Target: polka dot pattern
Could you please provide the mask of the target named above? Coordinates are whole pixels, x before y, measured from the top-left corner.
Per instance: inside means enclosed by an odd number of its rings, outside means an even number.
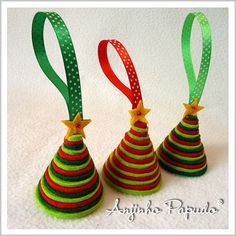
[[[133,106],[135,107],[137,106],[139,101],[142,100],[141,92],[137,74],[132,61],[126,49],[125,48],[119,41],[115,40],[109,40],[109,41],[113,46],[116,50],[120,57],[125,67],[129,80],[132,94],[133,100]]]
[[[65,70],[66,72],[67,82],[69,97],[69,106],[70,120],[74,120],[73,119],[79,111],[81,115],[81,117],[83,117],[82,110],[82,104],[81,87],[79,73],[75,51],[73,46],[71,37],[67,28],[64,22],[60,16],[57,13],[53,12],[47,12],[46,14],[56,33],[59,42],[62,55],[64,63]]]
[[[113,39],[111,40],[107,40],[106,42],[111,44],[116,50],[122,61],[127,73],[130,85],[130,87],[129,91],[131,94],[131,100],[133,108],[136,108],[140,100],[142,100],[142,98],[141,91],[137,74],[134,66],[130,56],[125,48],[119,41]],[[117,86],[118,90],[119,88],[126,96],[126,94],[121,88]],[[114,72],[112,70],[112,75],[107,75],[108,77],[112,77],[113,74],[114,76]],[[112,84],[116,85],[115,83]],[[109,63],[108,60],[107,63]],[[110,78],[109,78],[110,80],[112,79]],[[119,83],[121,83],[120,80]]]
[[[207,77],[210,64],[211,52],[211,36],[210,31],[202,31],[203,37],[207,40],[203,40],[203,49],[201,63],[200,70],[196,84],[190,98],[191,99],[191,103],[195,98],[198,98],[200,100],[202,93],[204,89],[205,84]],[[207,19],[206,16],[199,12],[195,13],[195,14],[198,20],[202,27],[207,27],[209,24]]]
[[[206,81],[209,69],[211,57],[211,51],[212,45],[211,32],[208,20],[206,16],[203,13],[199,12],[194,12],[196,13],[191,13],[187,16],[184,27],[183,32],[186,30],[188,34],[190,29],[191,30],[193,19],[196,17],[201,27],[202,33],[202,55],[199,73],[196,81],[195,77],[196,79],[195,73],[193,76],[191,71],[189,71],[189,68],[191,68],[192,63],[191,59],[187,61],[187,66],[185,63],[185,68],[187,73],[190,86],[189,104],[190,103],[192,103],[196,97],[197,98],[199,102],[202,95]],[[186,41],[190,44],[190,39],[186,37]],[[184,55],[182,56],[187,58],[188,55],[183,54]],[[185,42],[182,42],[182,46],[185,45]],[[191,52],[188,52],[190,56],[191,58]],[[185,29],[188,27],[188,30]],[[190,34],[189,37],[191,36]]]

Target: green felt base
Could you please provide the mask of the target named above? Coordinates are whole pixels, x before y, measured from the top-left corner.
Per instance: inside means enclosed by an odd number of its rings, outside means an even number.
[[[102,172],[102,176],[104,180],[105,180],[108,185],[112,187],[118,191],[126,194],[135,195],[139,195],[141,196],[148,195],[152,194],[156,192],[160,189],[161,185],[161,179],[160,181],[156,187],[150,190],[140,191],[141,190],[136,190],[126,189],[117,185],[116,185],[109,180],[106,176],[103,170]]]
[[[102,193],[102,195],[98,203],[92,207],[88,209],[81,212],[73,213],[68,213],[60,212],[50,208],[45,205],[44,204],[41,199],[40,196],[38,188],[38,185],[36,188],[35,194],[36,200],[38,204],[43,211],[49,215],[59,218],[66,219],[76,219],[84,217],[90,214],[100,207],[101,203],[102,204],[104,197],[104,193]]]
[[[170,167],[171,166],[167,166],[165,163],[164,164],[160,158],[159,160],[159,164],[161,167],[169,172],[180,175],[184,176],[193,177],[197,177],[202,175],[205,174],[206,170],[207,172],[207,166],[206,164],[205,168],[200,171],[192,172],[188,172],[180,171]]]

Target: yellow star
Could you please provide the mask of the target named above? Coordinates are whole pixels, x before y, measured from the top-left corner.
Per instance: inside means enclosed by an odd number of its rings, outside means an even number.
[[[134,125],[136,121],[140,121],[146,123],[148,123],[147,118],[146,120],[145,116],[150,110],[151,109],[144,108],[142,102],[142,100],[140,100],[137,106],[137,108],[130,110],[129,109],[130,116],[131,114],[131,119],[130,121],[131,125]]]
[[[198,104],[198,100],[196,97],[193,102],[190,104],[184,104],[184,106],[186,110],[185,109],[184,117],[188,115],[193,115],[193,116],[197,115],[197,112],[205,108],[203,106],[199,106]]]
[[[84,130],[83,130],[85,126],[86,126],[92,121],[89,119],[85,120],[81,120],[80,113],[78,112],[73,121],[67,120],[66,120],[61,121],[68,127],[68,131],[66,135],[66,139],[67,138],[72,135],[75,134],[80,134],[85,138]]]

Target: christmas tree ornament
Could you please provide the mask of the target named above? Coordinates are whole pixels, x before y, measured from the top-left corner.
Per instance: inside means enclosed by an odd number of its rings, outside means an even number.
[[[204,174],[207,169],[207,160],[203,144],[202,144],[199,132],[199,122],[197,113],[205,107],[199,105],[200,100],[203,92],[209,69],[210,64],[212,43],[210,26],[207,18],[202,12],[195,12],[187,15],[183,26],[182,35],[182,53],[184,64],[189,86],[189,104],[184,104],[185,110],[182,120],[170,133],[159,147],[157,150],[157,154],[161,167],[169,171],[180,175],[191,176],[199,176]],[[196,78],[192,60],[190,42],[192,27],[195,18],[198,22],[200,24],[202,36],[202,55],[199,73],[197,79]]]
[[[130,123],[131,127],[129,131],[125,133],[125,135],[118,146],[110,155],[103,167],[103,176],[109,185],[122,192],[135,195],[145,195],[150,194],[156,191],[160,188],[161,175],[157,157],[148,133],[148,129],[146,116],[150,110],[144,107],[139,83],[137,74],[131,59],[128,53],[122,44],[116,40],[104,40],[99,43],[98,50],[99,61],[103,71],[107,77],[130,101],[132,105],[132,109],[129,111],[131,118]],[[108,59],[107,50],[108,44],[113,46],[120,57],[123,63],[127,73],[130,85],[130,89],[126,86],[117,78],[110,65]]]
[[[32,36],[33,46],[37,60],[41,68],[50,81],[55,85],[64,98],[69,112],[69,120],[62,121],[68,129],[63,143],[59,148],[38,184],[36,190],[36,198],[37,202],[42,209],[49,214],[61,218],[79,218],[87,215],[91,213],[99,207],[103,199],[103,187],[95,166],[83,139],[85,138],[84,129],[91,121],[83,118],[82,101],[80,79],[76,56],[69,32],[62,18],[56,12],[38,12],[34,17],[32,27]],[[46,52],[44,42],[44,26],[46,18],[52,26],[57,38],[63,59],[66,75],[67,85],[58,75],[51,65]]]

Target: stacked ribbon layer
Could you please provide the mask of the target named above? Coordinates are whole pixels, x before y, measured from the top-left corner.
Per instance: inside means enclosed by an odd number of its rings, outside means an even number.
[[[36,191],[36,199],[39,204],[48,214],[62,218],[79,218],[88,215],[99,207],[103,198],[103,187],[96,169],[85,144],[84,143],[81,135],[73,135],[64,139],[64,143],[60,147],[38,184]]]
[[[171,172],[182,175],[191,176],[199,176],[205,173],[207,169],[206,157],[203,145],[201,142],[199,131],[199,124],[197,116],[189,116],[184,117],[180,123],[171,132],[162,143],[157,150],[157,154],[159,161],[160,165],[165,169]]]
[[[156,155],[153,149],[153,146],[148,134],[148,128],[146,123],[141,122],[137,121],[130,129],[125,135],[125,136],[119,145],[111,154],[108,159],[105,163],[103,169],[103,175],[105,179],[111,186],[120,191],[125,193],[137,195],[143,195],[150,194],[156,191],[160,188],[160,179],[161,181],[160,169]]]

